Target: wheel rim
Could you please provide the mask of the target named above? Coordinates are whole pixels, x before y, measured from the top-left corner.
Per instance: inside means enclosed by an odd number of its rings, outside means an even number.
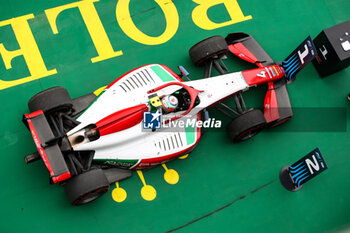
[[[286,118],[277,122],[270,127],[274,127],[282,124],[290,120],[291,118],[292,117],[287,117],[289,118]]]
[[[237,136],[235,140],[238,142],[245,141],[253,137],[259,133],[263,128],[263,126],[266,124],[262,124],[257,126],[256,126],[245,131],[238,136]]]
[[[199,66],[201,65],[205,62],[212,58],[212,57],[219,56],[223,54],[229,53],[228,52],[228,50],[222,50],[214,54],[212,54],[200,60],[195,64]]]
[[[105,187],[95,190],[92,191],[82,196],[74,202],[74,205],[80,205],[85,204],[91,202],[95,200],[101,196],[109,190],[109,187]]]

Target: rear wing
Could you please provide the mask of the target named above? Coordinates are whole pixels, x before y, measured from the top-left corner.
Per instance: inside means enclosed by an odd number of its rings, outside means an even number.
[[[49,171],[51,180],[55,183],[60,182],[67,179],[71,177],[71,175],[68,168],[62,153],[55,137],[43,112],[44,111],[39,110],[30,114],[25,114],[23,120],[28,127],[31,133],[36,146],[40,155],[46,166]]]

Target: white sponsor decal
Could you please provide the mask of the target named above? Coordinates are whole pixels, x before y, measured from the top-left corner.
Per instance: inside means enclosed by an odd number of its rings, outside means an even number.
[[[214,118],[209,118],[208,120],[204,121],[198,120],[189,118],[187,119],[174,121],[166,122],[162,125],[162,127],[167,128],[178,127],[183,128],[187,127],[210,128],[221,128],[221,121]]]
[[[315,156],[314,154],[312,157],[313,159],[313,163],[310,159],[306,159],[305,161],[311,174],[313,174],[314,173],[313,168],[315,171],[319,171],[320,168]]]
[[[302,65],[303,63],[304,65],[304,58],[309,54],[309,50],[307,45],[305,44],[304,46],[305,50],[303,52],[299,51],[298,52],[299,57]]]

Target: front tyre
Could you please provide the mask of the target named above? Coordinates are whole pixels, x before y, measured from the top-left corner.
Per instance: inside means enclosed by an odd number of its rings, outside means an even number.
[[[266,122],[265,118],[263,114],[260,110],[250,110],[235,118],[228,124],[227,128],[227,132],[229,137],[231,141],[236,142],[240,142],[245,141],[253,137],[265,128]]]
[[[72,204],[73,205],[79,205],[86,204],[95,200],[100,197],[108,191],[110,187],[108,180],[102,169],[93,169],[78,175],[68,180],[64,185],[64,187],[67,197]]]
[[[189,53],[190,57],[192,61],[196,66],[200,66],[201,65],[205,62],[215,57],[219,57],[219,56],[227,53],[228,52],[228,48],[227,44],[225,40],[226,39],[221,36],[215,36],[208,38],[199,42],[190,48]]]

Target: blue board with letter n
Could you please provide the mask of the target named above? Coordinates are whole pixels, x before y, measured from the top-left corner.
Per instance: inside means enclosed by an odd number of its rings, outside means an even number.
[[[316,176],[327,169],[328,168],[320,151],[319,148],[317,148],[311,152],[295,163],[289,167],[289,171],[293,181],[297,187],[301,187],[300,186]]]

